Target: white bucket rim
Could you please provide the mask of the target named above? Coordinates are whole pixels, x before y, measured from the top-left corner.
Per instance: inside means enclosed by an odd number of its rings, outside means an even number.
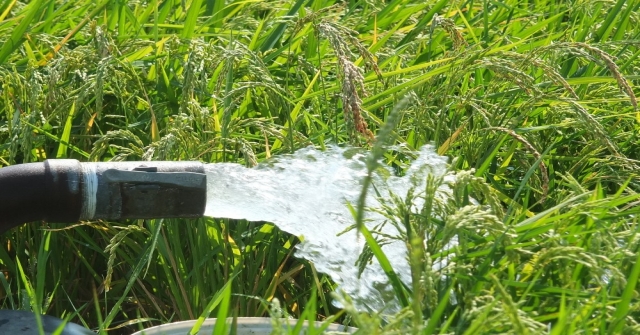
[[[136,332],[131,335],[164,335],[185,334],[193,328],[198,320],[187,320],[160,325],[152,327]],[[236,317],[238,327],[238,331],[243,330],[252,331],[256,334],[270,334],[272,330],[272,318],[266,317]],[[336,324],[330,324],[325,330],[325,332],[331,332],[354,333],[357,328]],[[215,318],[209,318],[204,321],[199,330],[199,334],[210,334],[214,329],[217,319]],[[297,319],[285,319],[283,317],[280,321],[283,326],[293,329],[299,320]],[[315,328],[319,328],[325,323],[317,320],[314,324]],[[306,319],[303,323],[303,330],[308,329],[309,323]],[[228,318],[224,321],[229,325],[233,322],[233,318]]]

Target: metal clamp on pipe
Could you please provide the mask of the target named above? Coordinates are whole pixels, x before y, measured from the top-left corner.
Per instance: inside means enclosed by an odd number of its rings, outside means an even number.
[[[11,166],[0,169],[0,233],[22,223],[39,220],[62,223],[74,223],[80,220],[102,219],[109,220],[165,218],[197,218],[203,215],[206,203],[206,177],[203,164],[199,162],[118,162],[82,163],[76,160],[59,159],[53,159],[38,163],[31,163]]]

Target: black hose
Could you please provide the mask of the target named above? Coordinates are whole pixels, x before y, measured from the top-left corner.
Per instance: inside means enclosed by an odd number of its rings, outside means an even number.
[[[0,169],[0,233],[22,223],[34,221],[63,222],[77,222],[80,216],[81,204],[81,193],[80,189],[81,177],[79,162],[74,160],[57,160],[53,165],[51,159],[41,163],[31,163],[11,166]]]
[[[203,164],[199,162],[117,162],[81,163],[76,160],[60,160],[54,159],[38,163],[31,163],[11,166],[0,169],[0,233],[26,222],[39,221],[62,223],[73,223],[83,220],[102,219],[109,220],[165,218],[194,218],[203,216],[206,203],[206,177]]]

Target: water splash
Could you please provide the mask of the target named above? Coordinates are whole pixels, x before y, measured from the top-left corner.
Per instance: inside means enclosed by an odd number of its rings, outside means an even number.
[[[365,160],[367,153],[359,149],[331,147],[324,151],[308,148],[299,150],[293,154],[280,156],[269,160],[252,169],[236,164],[227,163],[207,165],[207,204],[205,215],[213,217],[272,222],[282,230],[302,238],[295,255],[313,262],[317,270],[327,274],[339,285],[339,289],[351,296],[356,307],[362,310],[380,311],[384,306],[388,312],[397,310],[398,306],[393,290],[379,264],[375,261],[366,268],[359,280],[356,262],[366,241],[353,230],[338,236],[344,230],[356,222],[346,204],[351,203],[354,207],[362,189],[361,182],[366,173]],[[445,174],[447,161],[445,157],[437,155],[432,146],[424,146],[403,177],[396,177],[390,168],[383,167],[375,174],[373,184],[384,197],[390,191],[398,195],[404,195],[412,185],[412,180],[426,180],[426,173],[438,176]],[[410,283],[410,270],[406,257],[406,246],[399,240],[381,247],[403,282]],[[367,227],[371,229],[385,220],[381,215],[368,211],[365,217]],[[376,208],[379,204],[371,190],[367,201],[366,206]],[[390,235],[399,235],[394,225],[383,225],[383,232]],[[416,208],[422,204],[415,203]]]

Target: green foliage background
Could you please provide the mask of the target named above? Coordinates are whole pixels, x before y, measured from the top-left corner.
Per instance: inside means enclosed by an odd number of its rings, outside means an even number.
[[[85,161],[128,160],[199,160],[205,162],[237,162],[251,167],[266,158],[310,145],[347,144],[370,148],[378,131],[391,116],[396,126],[386,131],[383,139],[406,149],[375,153],[402,172],[412,150],[430,142],[452,159],[452,169],[462,171],[453,202],[439,207],[431,202],[419,216],[404,212],[400,201],[390,201],[388,211],[404,220],[415,283],[398,291],[408,308],[391,320],[331,308],[329,293],[334,285],[308,263],[292,258],[296,238],[280,232],[271,224],[213,219],[124,222],[83,222],[68,228],[58,224],[30,223],[3,235],[0,252],[2,308],[31,309],[72,319],[92,329],[123,334],[155,324],[207,316],[218,304],[226,282],[232,293],[227,316],[264,316],[272,309],[267,302],[276,296],[289,314],[301,318],[336,316],[361,328],[364,333],[564,333],[639,332],[638,277],[640,273],[638,217],[640,122],[636,96],[640,81],[640,1],[396,0],[385,1],[283,0],[207,1],[199,0],[100,1],[10,0],[0,1],[0,162],[3,166],[55,158],[73,158]],[[442,243],[456,235],[459,241],[451,266],[438,272],[429,266],[443,256]],[[409,238],[413,232],[434,237],[427,247]],[[469,204],[469,195],[481,201],[479,206]],[[390,112],[404,98],[403,108]]]

